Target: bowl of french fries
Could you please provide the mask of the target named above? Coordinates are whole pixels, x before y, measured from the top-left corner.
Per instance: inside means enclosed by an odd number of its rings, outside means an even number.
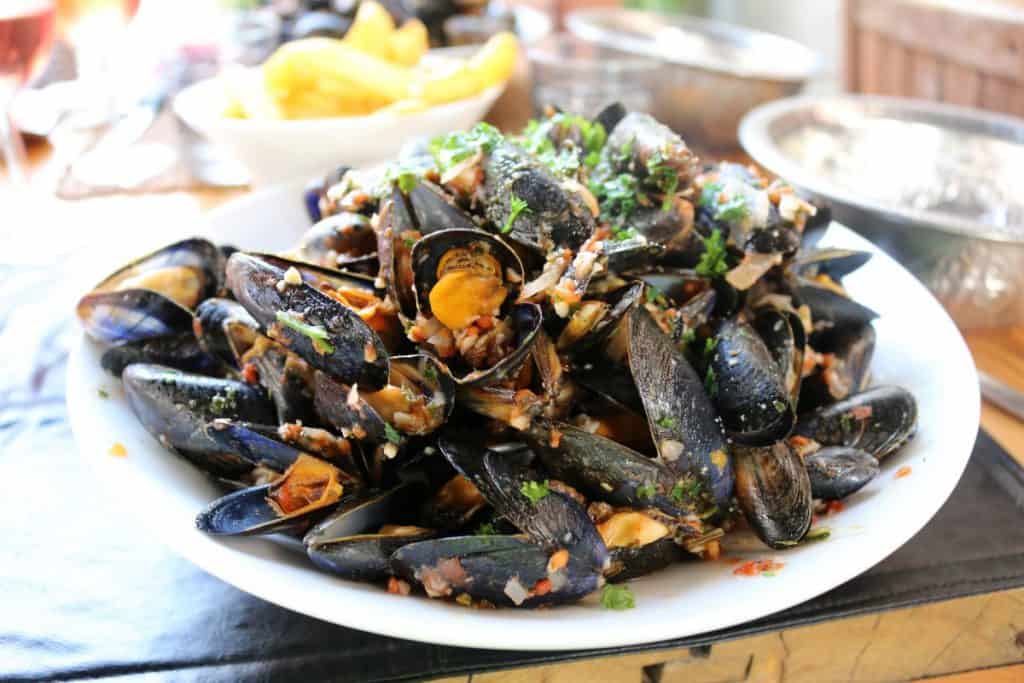
[[[415,137],[436,135],[455,129],[467,129],[480,120],[503,91],[515,67],[520,48],[512,33],[497,33],[470,55],[429,49],[426,27],[414,18],[397,27],[386,10],[375,2],[363,2],[352,26],[344,38],[310,38],[284,43],[261,66],[250,68],[236,67],[186,88],[175,98],[174,109],[180,120],[247,166],[253,186],[314,176],[339,165],[367,165],[394,157],[404,143]]]

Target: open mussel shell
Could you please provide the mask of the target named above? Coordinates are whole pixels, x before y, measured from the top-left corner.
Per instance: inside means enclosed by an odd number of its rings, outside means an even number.
[[[271,483],[247,488],[232,492],[214,501],[196,516],[195,523],[199,530],[212,535],[242,536],[304,531],[337,507],[342,499],[343,487],[340,481],[342,473],[332,465],[307,455],[301,455],[283,475]],[[298,505],[297,500],[303,504],[291,510],[283,510],[280,503],[285,500],[289,506]]]
[[[435,232],[452,229],[475,230],[480,228],[470,215],[455,205],[453,199],[439,187],[430,181],[419,179],[407,195],[409,208],[417,230],[424,236]]]
[[[876,312],[830,287],[812,280],[798,277],[793,288],[799,302],[809,306],[815,333],[835,328],[860,327],[870,324],[878,316]]]
[[[794,430],[794,436],[810,440],[824,446],[847,446],[867,451],[880,460],[896,451],[912,437],[917,427],[917,406],[913,395],[905,389],[895,386],[880,386],[851,396],[841,401],[817,409],[801,416]]]
[[[677,500],[672,493],[681,478],[661,462],[645,456],[615,441],[563,423],[548,423],[543,420],[535,420],[529,432],[524,434],[548,471],[558,478],[569,483],[591,498],[608,502],[613,505],[635,508],[655,508],[673,517],[681,517],[698,510],[700,502],[687,494]]]
[[[455,468],[472,482],[497,513],[529,536],[531,540],[549,550],[566,549],[579,560],[588,560],[598,571],[603,570],[608,558],[604,543],[582,505],[564,493],[552,490],[539,499],[532,499],[523,492],[533,482],[538,482],[536,475],[523,464],[520,458],[488,449],[475,439],[467,439],[448,431],[439,438],[438,444],[443,454]]]
[[[492,366],[480,369],[471,369],[458,359],[449,359],[446,366],[455,382],[463,386],[485,386],[498,383],[515,375],[529,358],[532,346],[542,328],[543,316],[539,304],[523,303],[512,306],[508,318],[515,336],[512,351]]]
[[[662,295],[674,306],[680,306],[691,300],[700,293],[711,289],[711,282],[706,278],[696,274],[692,269],[678,268],[662,268],[660,269],[635,273],[631,275],[653,288]]]
[[[784,437],[789,433],[796,419],[794,406],[780,366],[758,334],[750,324],[725,319],[719,327],[715,336],[716,341],[708,366],[707,376],[710,380],[712,398],[729,437],[738,443],[764,446]]]
[[[575,602],[598,589],[604,583],[601,573],[569,552],[567,562],[561,567],[554,567],[551,559],[554,554],[518,536],[461,536],[423,541],[406,545],[393,554],[391,564],[396,574],[422,585],[430,597],[457,597],[463,594],[469,595],[471,599],[485,601],[497,606],[512,606],[530,608]]]
[[[431,304],[433,290],[448,272],[485,273],[494,277],[496,284],[506,289],[502,313],[507,311],[523,281],[524,269],[521,261],[511,248],[492,234],[479,230],[450,229],[432,233],[423,237],[413,246],[411,255],[416,300],[419,311],[425,315],[434,315],[444,322],[444,317],[432,311]],[[452,296],[459,296],[461,292],[452,292]]]
[[[247,372],[255,368],[259,383],[266,389],[275,405],[278,423],[301,422],[309,424],[315,423],[313,376],[314,372],[308,364],[284,345],[257,333],[250,347],[240,358],[240,366]]]
[[[411,486],[400,486],[387,491],[371,491],[342,502],[338,509],[313,527],[303,538],[309,558],[319,567],[346,579],[364,581],[381,581],[391,574],[390,556],[397,550],[407,544],[436,536],[435,531],[410,524],[384,526],[399,519],[396,508],[416,509],[416,502],[411,499]]]
[[[557,339],[557,349],[561,351],[570,350],[577,352],[600,346],[608,340],[629,312],[640,303],[644,295],[643,284],[633,283],[612,291],[601,301],[585,301],[577,312],[573,314],[566,326]],[[592,316],[583,315],[589,304],[600,304],[601,308]]]
[[[870,378],[870,365],[876,342],[876,334],[872,325],[863,325],[828,332],[814,336],[812,344],[817,352],[824,354],[823,363],[816,366],[812,373],[803,380],[803,386],[799,404],[801,413],[841,400],[866,388]]]
[[[850,447],[825,447],[807,456],[804,460],[810,479],[812,496],[817,499],[836,500],[844,498],[859,490],[877,476],[880,470],[877,460],[868,452]]]
[[[810,478],[802,460],[785,442],[779,441],[769,446],[759,447],[734,446],[733,454],[736,471],[736,497],[750,526],[765,544],[776,549],[791,547],[800,541],[809,529],[812,519],[812,499]]]
[[[791,405],[796,405],[801,391],[804,352],[806,340],[802,324],[797,316],[789,312],[769,307],[765,307],[757,310],[751,323],[754,328],[777,363],[782,376]]]
[[[227,269],[228,284],[238,300],[274,339],[286,345],[311,365],[348,384],[357,383],[370,389],[382,388],[388,377],[388,354],[381,340],[357,313],[306,283],[277,287],[285,278],[285,271],[260,258],[237,252],[229,259]],[[300,317],[302,325],[322,331],[323,337],[313,337],[280,320],[291,320]]]
[[[840,248],[832,248],[827,247],[808,250],[802,250],[793,261],[791,269],[805,278],[812,279],[818,275],[825,275],[837,282],[847,275],[855,271],[867,263],[873,257],[870,252]]]
[[[273,406],[262,391],[242,382],[185,373],[168,367],[146,364],[134,364],[127,367],[122,376],[126,396],[130,406],[142,425],[163,444],[185,456],[201,468],[218,476],[232,477],[250,471],[252,465],[206,435],[205,425],[217,417],[268,424],[275,418]]]
[[[320,220],[301,237],[299,243],[292,251],[297,259],[326,267],[335,268],[339,267],[339,258],[364,256],[376,251],[377,237],[367,217],[360,214],[348,212],[340,212]]]
[[[413,289],[413,272],[411,262],[411,249],[420,236],[413,219],[407,197],[396,187],[392,191],[391,198],[383,203],[378,220],[378,240],[377,253],[379,264],[378,279],[386,288],[389,297],[396,304],[401,315],[408,320],[415,319],[417,311],[415,293]]]
[[[217,293],[221,283],[223,260],[216,246],[204,239],[192,238],[165,247],[123,267],[104,279],[79,301],[76,311],[86,332],[94,339],[108,343],[118,343],[171,335],[189,330],[192,323],[192,310],[204,299]]]
[[[357,434],[361,440],[377,443],[389,439],[387,425],[391,425],[399,435],[420,436],[430,434],[446,422],[454,407],[455,397],[455,384],[445,368],[433,357],[423,354],[392,357],[389,369],[389,383],[377,392],[355,390],[324,373],[316,373],[314,380],[316,408],[321,417],[344,434]]]
[[[112,375],[120,377],[127,366],[136,363],[147,363],[161,365],[189,372],[204,374],[216,374],[220,369],[219,361],[205,352],[199,345],[191,333],[186,332],[171,336],[140,340],[111,347],[105,351],[100,360],[101,366]]]
[[[259,324],[240,303],[230,299],[214,297],[202,302],[196,309],[192,327],[195,338],[203,349],[229,367],[238,369],[240,365],[240,358],[252,344],[259,331]]]
[[[683,354],[661,330],[645,309],[637,309],[629,317],[629,365],[642,401],[654,442],[662,462],[674,472],[691,474],[706,487],[712,501],[724,509],[732,495],[733,473],[722,427],[702,382]]]
[[[604,576],[611,582],[616,583],[650,574],[683,560],[690,556],[683,548],[676,543],[670,535],[645,545],[618,547],[610,549],[610,565]]]
[[[641,236],[637,236],[621,240],[609,240],[604,243],[604,252],[608,270],[616,272],[625,272],[635,269],[646,268],[653,262],[657,262],[666,250],[664,246],[659,244],[650,242]]]

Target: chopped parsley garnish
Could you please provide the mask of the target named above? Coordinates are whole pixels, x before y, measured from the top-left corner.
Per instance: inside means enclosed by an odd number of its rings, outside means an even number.
[[[436,382],[438,378],[436,369],[432,363],[427,362],[424,367],[422,373],[425,379],[431,382]]]
[[[478,152],[489,153],[494,147],[502,142],[504,138],[497,128],[482,121],[469,131],[460,131],[454,132],[434,138],[431,142],[429,148],[439,170],[442,174],[460,162],[472,156]]]
[[[510,198],[510,213],[504,225],[501,230],[502,233],[509,233],[512,229],[514,223],[521,214],[529,214],[533,212],[525,201],[513,193]]]
[[[670,416],[666,415],[656,420],[656,424],[663,428],[668,429],[674,428],[676,425],[676,419]]]
[[[717,343],[718,339],[712,336],[705,339],[704,354],[705,358],[710,358],[713,356]]]
[[[323,354],[331,354],[335,350],[332,344],[329,343],[329,334],[324,328],[318,325],[311,325],[304,322],[297,317],[287,312],[279,311],[276,314],[276,320],[287,327],[307,337],[311,340],[314,349]]]
[[[843,433],[849,433],[853,431],[853,420],[852,416],[848,413],[844,413],[839,418],[840,422],[840,426]]]
[[[619,242],[629,240],[637,237],[638,233],[635,229],[630,227],[631,228],[619,228],[613,231],[612,240]]]
[[[656,495],[657,491],[656,486],[652,483],[646,483],[636,487],[636,496],[641,499],[651,499]]]
[[[723,276],[729,271],[729,266],[726,260],[727,253],[724,241],[720,232],[717,228],[712,230],[711,236],[705,238],[701,237],[704,247],[704,251],[701,255],[695,270],[698,275],[711,278]]]
[[[580,168],[579,152],[569,135],[564,134],[565,129],[576,128],[579,132],[582,143],[583,164],[590,169],[598,164],[607,138],[603,125],[576,115],[558,113],[543,121],[531,120],[526,126],[519,141],[521,146],[536,157],[538,161],[546,166],[556,175],[563,177],[573,176]],[[559,150],[553,139],[566,138],[569,142]],[[550,135],[554,131],[558,131],[555,136]]]
[[[227,414],[236,408],[236,396],[237,392],[234,387],[228,387],[223,395],[218,393],[213,396],[210,401],[210,408],[213,413],[219,415]]]
[[[671,490],[671,496],[674,501],[679,504],[683,503],[687,498],[693,500],[699,495],[701,487],[701,482],[695,479],[684,482],[681,481],[676,483]]]
[[[778,413],[785,413],[787,409],[786,403],[778,400],[773,401],[773,406]]]
[[[397,176],[396,181],[402,192],[408,194],[413,189],[414,189],[418,181],[416,174],[410,171],[403,171]]]
[[[494,526],[493,522],[486,522],[480,524],[476,529],[474,533],[478,536],[492,536],[497,534],[497,531]]]
[[[520,488],[520,492],[531,501],[534,505],[549,494],[549,490],[548,481],[539,482],[530,480],[523,483]]]
[[[646,197],[640,190],[636,177],[630,174],[622,173],[603,183],[600,188],[602,214],[609,216],[617,216],[623,219],[629,216]]]
[[[648,176],[648,182],[660,192],[664,197],[661,209],[666,212],[670,210],[672,203],[672,198],[678,188],[679,177],[677,171],[668,164],[664,155],[659,149],[649,157],[646,165]]]
[[[686,327],[682,333],[680,340],[680,345],[684,348],[693,342],[696,338],[696,330],[693,328]]]
[[[635,598],[627,584],[606,584],[603,588],[601,598],[601,604],[605,609],[621,610],[630,609],[635,607]]]
[[[97,388],[97,392],[100,398],[104,399],[108,399],[110,395],[109,394],[106,390],[102,388]]]
[[[406,247],[410,249],[414,246],[417,241],[416,239],[409,237],[404,237],[403,241]]]
[[[717,396],[718,390],[717,378],[713,368],[714,367],[708,366],[704,380],[705,389],[709,396],[713,397]]]
[[[709,183],[703,187],[699,202],[700,206],[711,209],[715,220],[730,222],[741,219],[747,215],[746,198],[741,194],[735,194],[724,201],[720,201],[722,195],[723,187],[720,183]]]
[[[385,438],[390,442],[397,445],[401,444],[402,440],[402,436],[400,432],[389,423],[384,423]]]
[[[652,285],[647,285],[646,294],[646,301],[649,303],[653,303],[664,296],[660,289]]]

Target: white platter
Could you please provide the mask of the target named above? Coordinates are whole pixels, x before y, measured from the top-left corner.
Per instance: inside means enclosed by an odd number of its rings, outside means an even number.
[[[71,356],[68,380],[68,407],[81,452],[127,513],[126,526],[141,520],[154,537],[223,581],[283,607],[334,623],[384,635],[444,644],[485,648],[539,650],[621,646],[697,634],[746,622],[806,601],[864,572],[901,546],[928,522],[954,489],[970,455],[979,423],[979,392],[973,362],[956,327],[924,287],[887,256],[845,228],[834,224],[824,240],[828,243],[873,251],[875,258],[845,281],[854,297],[881,313],[873,371],[876,383],[895,383],[909,388],[919,400],[919,434],[905,449],[884,461],[880,477],[846,501],[846,509],[821,521],[832,529],[831,539],[776,553],[740,535],[727,541],[725,555],[744,560],[771,559],[785,564],[773,577],[735,575],[736,565],[723,561],[685,564],[631,582],[637,607],[623,612],[602,609],[595,594],[576,606],[536,611],[474,610],[427,598],[389,595],[379,587],[347,582],[315,570],[302,554],[268,538],[217,540],[194,530],[194,515],[219,493],[214,485],[190,465],[166,452],[134,419],[118,383],[98,366],[102,348],[83,337]],[[218,241],[260,251],[290,246],[308,224],[297,185],[271,187],[210,212],[205,234]],[[107,452],[116,441],[127,447],[128,457],[113,457]],[[896,477],[898,469],[910,467],[910,476]],[[111,395],[106,401],[97,395],[100,388]]]

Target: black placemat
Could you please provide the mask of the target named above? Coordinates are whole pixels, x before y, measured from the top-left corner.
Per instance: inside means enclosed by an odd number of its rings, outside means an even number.
[[[720,632],[637,647],[574,652],[505,652],[433,646],[381,637],[327,624],[271,605],[234,589],[171,554],[139,527],[119,518],[132,513],[102,499],[101,489],[74,452],[62,420],[39,420],[27,430],[0,415],[0,480],[4,487],[4,512],[0,517],[0,535],[5,559],[0,565],[0,680],[67,679],[134,674],[185,680],[223,680],[384,681],[405,680],[662,648],[692,646],[839,617],[1017,587],[1024,582],[1024,471],[983,432],[959,486],[934,520],[909,543],[874,569],[821,597],[770,617]]]

